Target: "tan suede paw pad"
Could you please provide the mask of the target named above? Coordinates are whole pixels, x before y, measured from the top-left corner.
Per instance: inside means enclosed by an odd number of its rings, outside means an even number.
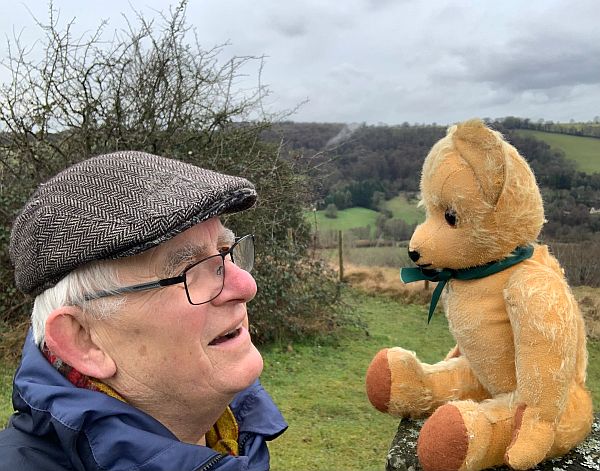
[[[388,362],[387,355],[388,349],[383,349],[376,354],[368,368],[366,376],[366,380],[367,396],[374,407],[381,412],[387,412],[390,399],[391,381],[391,373]]]
[[[417,454],[424,471],[456,471],[462,466],[468,452],[468,439],[467,430],[459,410],[453,405],[447,404],[438,408],[434,413],[425,423],[420,433],[417,444]]]

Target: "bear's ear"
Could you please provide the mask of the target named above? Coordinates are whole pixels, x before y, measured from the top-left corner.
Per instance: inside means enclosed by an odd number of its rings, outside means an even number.
[[[501,135],[490,130],[481,120],[473,119],[457,125],[452,136],[455,147],[461,156],[471,167],[480,186],[486,202],[493,206],[498,202],[504,186],[505,178],[506,164]]]

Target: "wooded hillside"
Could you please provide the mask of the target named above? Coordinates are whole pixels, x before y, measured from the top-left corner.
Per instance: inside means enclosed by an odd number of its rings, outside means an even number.
[[[445,126],[412,126],[408,124],[397,126],[376,126],[321,123],[301,123],[283,122],[276,125],[264,135],[265,139],[281,141],[284,155],[314,169],[313,179],[314,203],[319,210],[333,204],[338,210],[358,206],[378,210],[382,199],[388,199],[403,191],[411,195],[417,195],[422,163],[432,145],[445,134]],[[543,194],[547,220],[542,236],[546,240],[573,242],[597,239],[600,232],[600,214],[594,212],[600,208],[600,173],[587,173],[577,170],[576,163],[563,152],[537,139],[519,134],[516,129],[540,127],[542,123],[535,124],[515,117],[488,123],[494,128],[503,133],[528,161],[535,173]],[[571,134],[591,136],[599,126],[591,124],[587,126],[545,124],[542,130],[556,132],[567,131]]]

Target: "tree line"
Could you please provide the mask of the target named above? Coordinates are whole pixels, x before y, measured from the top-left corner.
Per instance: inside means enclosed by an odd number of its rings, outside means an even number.
[[[296,159],[302,158],[316,160],[318,172],[313,175],[314,204],[318,210],[333,205],[338,209],[358,206],[380,210],[382,198],[389,199],[403,192],[414,198],[418,192],[421,167],[425,157],[434,143],[445,135],[446,127],[431,125],[374,126],[362,124],[344,136],[344,140],[335,140],[336,136],[343,135],[344,124],[295,123],[287,122],[276,125],[265,138],[272,139],[276,136],[293,136],[288,140],[282,139],[283,146],[289,158]],[[533,137],[523,137],[514,132],[519,121],[515,118],[487,121],[490,126],[503,133],[531,165],[542,191],[548,223],[544,227],[542,237],[547,240],[566,242],[577,242],[597,238],[600,228],[600,215],[591,213],[591,209],[600,204],[600,173],[588,174],[577,170],[574,162],[568,159],[564,153]]]
[[[566,134],[578,136],[600,138],[600,116],[596,116],[592,121],[584,123],[577,123],[573,122],[567,123],[556,123],[551,120],[546,121],[542,119],[534,121],[527,118],[511,117],[502,118],[502,125],[507,129],[527,129],[553,133]]]

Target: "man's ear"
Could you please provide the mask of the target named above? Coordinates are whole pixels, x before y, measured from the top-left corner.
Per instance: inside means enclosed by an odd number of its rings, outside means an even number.
[[[106,379],[112,377],[116,372],[116,365],[112,358],[93,342],[88,329],[83,321],[83,311],[77,306],[62,306],[52,311],[45,322],[45,342],[50,351],[63,361],[85,375],[99,379]]]

